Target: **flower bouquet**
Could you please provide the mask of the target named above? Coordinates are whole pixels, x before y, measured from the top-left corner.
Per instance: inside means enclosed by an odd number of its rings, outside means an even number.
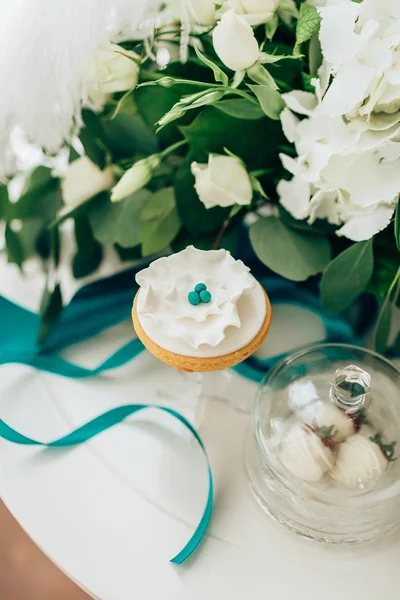
[[[247,237],[258,260],[275,273],[298,283],[318,277],[323,306],[330,312],[344,312],[364,291],[375,296],[380,307],[374,345],[381,353],[387,349],[392,313],[400,304],[400,212],[397,207],[400,190],[400,6],[397,0],[219,0],[195,0],[84,2],[77,15],[64,0],[56,3],[42,0],[42,20],[27,2],[5,15],[0,36],[0,77],[6,78],[0,103],[1,157],[0,219],[5,222],[5,247],[9,261],[23,268],[24,260],[39,254],[49,277],[41,309],[44,321],[56,318],[63,306],[59,281],[60,231],[73,229],[76,250],[71,263],[74,277],[83,278],[99,269],[105,248],[112,248],[124,262],[180,250],[190,244],[206,249],[224,247],[239,255]],[[30,80],[30,93],[22,98],[25,80]],[[31,26],[38,34],[26,42]],[[400,353],[400,334],[393,349]],[[29,43],[29,53],[18,51]],[[13,54],[13,71],[8,65]]]

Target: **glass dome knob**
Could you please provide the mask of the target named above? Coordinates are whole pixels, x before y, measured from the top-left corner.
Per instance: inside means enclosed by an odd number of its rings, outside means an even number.
[[[371,383],[371,377],[369,373],[355,365],[349,365],[335,371],[335,380],[331,392],[332,399],[335,404],[349,413],[354,413],[359,411],[366,403],[367,397],[370,391]]]

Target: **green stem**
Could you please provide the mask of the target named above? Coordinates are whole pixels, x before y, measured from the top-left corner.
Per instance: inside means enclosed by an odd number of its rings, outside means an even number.
[[[167,156],[172,153],[177,149],[182,146],[188,144],[187,140],[182,140],[180,141],[175,143],[170,146],[162,151],[159,155],[161,159],[165,158]]]
[[[397,289],[394,296],[393,300],[393,304],[396,306],[400,295],[400,267],[397,272],[396,276],[393,282],[392,283],[392,288],[390,289],[393,289],[397,282]],[[389,295],[391,291],[392,290],[389,290]]]
[[[223,223],[219,232],[216,238],[212,247],[212,250],[217,250],[219,247],[219,245],[224,234],[230,222],[230,218],[227,218]]]
[[[278,79],[274,78],[275,80],[276,85],[282,90],[285,91],[290,92],[292,88],[291,87],[290,85]]]
[[[387,297],[388,295],[389,299],[396,285],[400,279],[400,267],[399,267],[395,277],[394,278],[388,292]]]
[[[252,96],[243,90],[235,88],[228,87],[224,87],[226,88],[223,88],[227,94],[235,94],[240,96],[248,100],[254,104],[258,106],[259,106],[259,104],[257,100]]]

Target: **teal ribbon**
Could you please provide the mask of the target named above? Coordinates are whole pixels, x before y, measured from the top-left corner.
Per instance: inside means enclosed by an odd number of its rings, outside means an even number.
[[[104,330],[125,320],[129,313],[136,288],[132,281],[132,270],[114,277],[91,284],[80,290],[63,312],[61,321],[43,345],[39,347],[36,343],[40,322],[39,316],[21,307],[0,296],[0,364],[19,363],[40,370],[70,378],[85,378],[122,366],[137,356],[144,349],[138,338],[130,341],[93,369],[82,367],[64,359],[58,354],[63,348],[93,336]],[[0,420],[0,437],[17,444],[51,447],[67,447],[81,444],[124,420],[129,416],[147,408],[156,408],[167,413],[182,423],[194,436],[206,456],[208,472],[208,492],[206,505],[199,523],[188,543],[170,562],[180,564],[195,550],[205,533],[211,517],[213,501],[213,482],[209,461],[202,441],[192,425],[179,413],[166,407],[143,404],[132,404],[117,407],[103,414],[67,435],[52,442],[44,443],[25,436]],[[358,343],[351,328],[343,319],[331,317],[322,312],[316,297],[295,285],[276,278],[260,279],[260,283],[267,289],[272,301],[297,304],[311,310],[319,315],[325,325],[326,341]],[[234,368],[238,373],[255,381],[260,381],[267,371],[277,363],[284,355],[262,360],[253,357]]]
[[[46,443],[35,440],[25,436],[7,425],[4,421],[0,419],[0,437],[17,444],[29,446],[39,446],[51,448],[69,447],[82,444],[104,431],[120,423],[128,417],[142,410],[149,408],[155,408],[170,415],[179,421],[190,431],[197,441],[207,460],[208,478],[208,494],[205,509],[193,535],[185,546],[170,562],[176,564],[182,564],[198,546],[206,531],[211,517],[213,504],[213,480],[209,460],[203,442],[196,431],[186,418],[176,411],[166,407],[143,404],[131,404],[117,407],[106,412],[73,431],[67,435],[52,442]]]

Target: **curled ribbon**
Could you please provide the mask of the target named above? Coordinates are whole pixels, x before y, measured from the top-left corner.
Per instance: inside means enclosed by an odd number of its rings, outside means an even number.
[[[82,444],[102,432],[120,423],[128,417],[142,410],[149,408],[155,408],[170,415],[179,421],[192,433],[203,452],[207,461],[208,477],[208,491],[206,505],[201,518],[192,536],[185,546],[170,562],[176,564],[182,564],[198,546],[206,531],[212,514],[213,498],[213,480],[209,460],[203,442],[196,431],[186,418],[176,411],[166,407],[142,404],[131,404],[114,408],[100,415],[67,435],[52,442],[46,443],[35,440],[25,436],[9,426],[4,421],[0,419],[0,437],[17,444],[31,446],[39,446],[51,448],[69,447]]]

